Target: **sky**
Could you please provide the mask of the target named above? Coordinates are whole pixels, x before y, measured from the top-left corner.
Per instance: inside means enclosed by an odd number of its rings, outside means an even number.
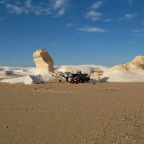
[[[54,60],[56,66],[63,65],[74,65],[89,64],[109,66],[130,62],[136,55],[144,55],[144,0],[0,0],[0,66],[11,66],[30,67],[35,66],[33,59],[33,53],[40,48],[46,49]]]

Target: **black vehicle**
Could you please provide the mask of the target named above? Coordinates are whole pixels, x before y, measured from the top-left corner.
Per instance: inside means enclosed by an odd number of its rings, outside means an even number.
[[[69,79],[70,83],[80,83],[89,82],[90,80],[89,76],[87,75],[89,74],[84,74],[78,73],[76,74],[71,74],[70,78],[69,76],[70,81]]]

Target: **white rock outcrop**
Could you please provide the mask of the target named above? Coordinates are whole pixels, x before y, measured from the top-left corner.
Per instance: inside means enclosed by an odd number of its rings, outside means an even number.
[[[90,79],[97,80],[95,81],[100,81],[100,76],[98,72],[95,72],[91,74]]]
[[[53,68],[54,62],[48,52],[44,49],[40,49],[36,51],[33,55],[34,61],[36,65],[36,71],[35,73],[36,75],[41,74],[43,76],[48,75],[52,72],[54,71],[54,66]]]
[[[133,61],[128,64],[128,68],[131,69],[137,69],[144,70],[144,56],[139,55],[141,56],[136,56],[133,60]]]
[[[144,56],[143,56],[139,55],[141,56],[137,56],[132,60],[133,61],[126,64],[117,65],[111,68],[110,67],[110,71],[116,70],[117,71],[126,71],[137,72],[135,73],[139,72],[137,73],[142,72],[143,74],[144,70]]]
[[[7,77],[6,73],[4,71],[0,71],[0,78],[4,78]]]
[[[29,75],[27,76],[26,76],[24,80],[24,84],[40,84],[44,83],[41,77],[39,76],[35,76]]]

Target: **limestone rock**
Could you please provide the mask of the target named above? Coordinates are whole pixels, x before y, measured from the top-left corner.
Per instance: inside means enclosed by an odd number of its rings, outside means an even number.
[[[44,83],[40,76],[35,76],[30,75],[26,76],[24,80],[24,84],[40,84]]]
[[[133,59],[134,60],[127,65],[131,68],[135,68],[133,69],[137,68],[135,69],[140,69],[144,70],[144,56],[137,56]]]
[[[54,71],[57,71],[65,73],[65,72],[72,73],[77,73],[79,70],[80,72],[80,70],[74,67],[62,66],[57,70]]]
[[[115,70],[128,71],[128,70],[131,71],[135,72],[140,71],[144,71],[144,56],[143,56],[139,55],[141,56],[136,56],[133,60],[133,61],[126,64],[123,64],[115,66],[110,69],[110,71],[113,70],[111,71]]]
[[[7,77],[6,73],[4,71],[0,71],[0,78],[4,78]]]
[[[100,81],[100,76],[102,76],[104,72],[104,70],[103,72],[100,68],[96,68],[92,74],[90,75],[90,79],[93,80],[95,80],[95,82]]]
[[[45,49],[39,49],[41,50],[37,50],[33,55],[35,64],[36,64],[36,74],[47,75],[51,74],[49,73],[52,72],[54,71],[53,64],[54,66],[54,62],[51,57]]]
[[[93,79],[99,81],[100,80],[100,76],[98,72],[95,72],[91,74],[90,79]]]

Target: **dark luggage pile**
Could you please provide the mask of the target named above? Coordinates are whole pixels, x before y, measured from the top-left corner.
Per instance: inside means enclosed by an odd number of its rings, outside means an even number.
[[[77,83],[83,83],[91,81],[90,80],[90,76],[89,78],[88,74],[83,74],[80,72],[79,72],[75,74],[71,74],[71,76],[69,76],[69,82],[74,84]]]
[[[89,79],[88,74],[72,74],[72,76],[70,78],[70,83],[80,83],[89,82],[90,78]]]
[[[81,71],[79,71],[75,74],[70,74],[68,71],[67,75],[65,72],[65,75],[60,75],[66,79],[66,81],[72,83],[72,84],[83,83],[87,82],[87,84],[90,80],[90,76],[89,78],[88,74],[82,74]]]

